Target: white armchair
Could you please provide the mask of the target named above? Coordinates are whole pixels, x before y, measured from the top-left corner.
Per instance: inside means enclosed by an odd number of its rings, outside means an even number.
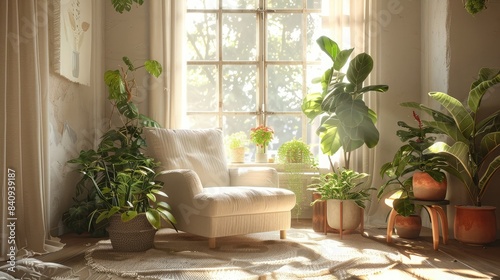
[[[279,230],[281,239],[286,238],[286,230],[290,228],[291,220],[291,209],[295,206],[296,200],[295,194],[290,190],[279,188],[278,173],[274,168],[262,167],[236,168],[228,168],[224,148],[222,131],[218,129],[180,130],[153,128],[147,128],[144,133],[148,148],[147,153],[161,162],[162,169],[169,171],[159,179],[165,182],[164,189],[169,197],[165,200],[173,207],[172,212],[177,220],[177,226],[179,230],[208,238],[210,248],[216,248],[216,238],[218,237]]]

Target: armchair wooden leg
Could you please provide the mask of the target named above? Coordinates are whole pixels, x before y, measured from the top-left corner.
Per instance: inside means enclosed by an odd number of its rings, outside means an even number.
[[[215,249],[216,247],[216,238],[214,237],[210,237],[212,238],[208,238],[208,242],[210,250],[211,249]]]
[[[280,230],[280,239],[286,239],[286,230]]]

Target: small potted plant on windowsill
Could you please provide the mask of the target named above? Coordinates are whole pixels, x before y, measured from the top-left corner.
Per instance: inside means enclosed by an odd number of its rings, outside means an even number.
[[[247,146],[249,142],[247,134],[243,131],[239,131],[229,135],[225,137],[225,143],[230,155],[230,159],[232,163],[243,163],[245,159],[245,153],[247,149]]]
[[[272,128],[262,125],[256,127],[251,129],[250,136],[250,141],[256,145],[255,162],[262,163],[268,162],[267,153],[267,147],[274,137],[274,131]]]

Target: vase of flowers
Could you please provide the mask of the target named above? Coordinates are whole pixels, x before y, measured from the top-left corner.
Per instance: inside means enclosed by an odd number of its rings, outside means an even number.
[[[272,128],[262,125],[251,129],[250,136],[250,141],[256,145],[255,162],[268,162],[267,155],[267,146],[272,140],[274,136],[274,132]]]

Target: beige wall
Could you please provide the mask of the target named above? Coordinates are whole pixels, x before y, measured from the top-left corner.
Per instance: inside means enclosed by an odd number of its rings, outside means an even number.
[[[49,113],[49,132],[50,192],[49,211],[51,234],[56,235],[63,234],[62,215],[73,203],[72,198],[75,194],[75,187],[79,177],[78,173],[73,172],[74,166],[67,163],[67,161],[77,156],[80,150],[94,148],[98,139],[102,134],[105,122],[103,118],[103,107],[105,95],[102,79],[104,66],[102,53],[104,48],[102,27],[103,23],[102,0],[93,0],[93,12],[92,25],[93,30],[92,47],[91,79],[90,86],[81,85],[69,81],[58,74],[51,68],[50,80]],[[54,45],[50,45],[52,63],[53,55]]]
[[[378,172],[381,164],[390,160],[400,142],[395,135],[398,120],[411,121],[411,111],[399,106],[400,102],[410,101],[427,102],[427,91],[444,91],[462,98],[466,95],[468,86],[481,66],[500,67],[500,53],[498,49],[500,38],[500,1],[489,1],[489,9],[474,17],[466,13],[460,1],[430,0],[413,1],[409,0],[380,0],[381,10],[376,16],[376,28],[380,43],[378,47],[379,57],[375,62],[381,83],[390,85],[390,91],[381,95],[377,108],[382,139],[376,149],[377,153],[374,180],[376,188],[382,183]],[[62,191],[55,199],[62,203],[52,211],[51,223],[55,226],[63,211],[69,206],[73,192],[73,178],[69,179],[68,167],[63,163],[78,150],[94,141],[93,128],[97,126],[95,119],[100,116],[98,109],[88,107],[101,102],[106,104],[105,96],[101,94],[102,85],[94,84],[90,88],[79,86],[54,78],[54,115],[52,120],[54,144],[51,151],[55,160],[51,178],[54,183],[53,190]],[[141,7],[136,7],[129,13],[119,14],[115,12],[108,1],[93,1],[101,4],[104,22],[101,29],[103,41],[94,44],[97,53],[102,53],[103,57],[104,69],[114,69],[121,64],[121,57],[127,55],[135,62],[141,62],[148,58],[149,29],[148,24],[148,6],[147,2]],[[135,100],[141,104],[140,108],[141,112],[147,114],[147,97],[144,90],[145,78],[139,74],[137,79],[141,88]],[[370,222],[385,224],[387,209],[382,207],[377,210],[370,211]],[[500,207],[500,200],[493,198],[484,200],[489,204]],[[461,201],[462,194],[452,192],[455,201]],[[494,100],[491,96],[488,101],[498,105],[500,98]],[[99,63],[93,65],[96,72],[100,72]],[[448,212],[452,216],[452,208]],[[98,11],[96,17],[101,17]]]

